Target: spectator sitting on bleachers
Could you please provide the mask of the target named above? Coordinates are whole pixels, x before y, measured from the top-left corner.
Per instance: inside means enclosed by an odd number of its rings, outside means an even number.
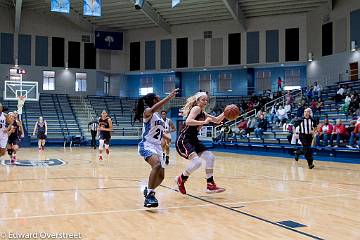
[[[264,115],[260,115],[257,121],[255,130],[254,131],[257,138],[262,138],[262,136],[263,132],[267,130],[267,127],[268,123],[266,119],[265,120]]]
[[[358,107],[354,113],[353,112],[353,116],[355,116],[360,117],[360,103],[359,101]]]
[[[303,115],[303,111],[304,113],[305,108],[304,104],[300,103],[298,105],[297,114],[296,112],[296,117],[302,117]]]
[[[357,145],[356,147],[359,148],[360,148],[360,116],[357,121],[353,131],[351,133],[350,142],[349,140],[349,145],[346,146],[350,148],[351,148],[355,147],[355,142],[357,139]]]
[[[253,110],[254,106],[254,104],[250,99],[247,103],[246,113],[248,111],[249,111]]]
[[[290,90],[289,92],[288,90],[285,96],[286,104],[292,105],[294,101],[293,95],[292,97]]]
[[[323,141],[324,146],[328,146],[328,140],[332,139],[331,138],[331,135],[333,131],[333,125],[329,123],[329,120],[327,119],[325,119],[323,124],[321,123],[319,123],[318,128],[318,130],[316,134],[316,146],[320,146],[320,139],[324,140]]]
[[[310,107],[313,112],[314,112],[318,109],[317,108],[318,103],[316,99],[313,99],[311,102]]]
[[[288,118],[286,111],[282,106],[279,106],[279,108],[276,113],[277,118],[278,126],[282,126],[285,122],[286,124],[286,122]]]
[[[321,96],[321,86],[316,82],[314,82],[313,93],[313,97],[316,98],[320,98]]]
[[[291,123],[288,123],[284,124],[285,131],[288,131],[289,134],[287,136],[288,141],[291,145],[292,135],[293,137],[295,127],[294,127],[293,123],[289,122]]]
[[[344,105],[343,103],[341,106],[340,111],[344,112],[345,113],[349,112],[348,111],[351,100],[351,98],[350,94],[348,94],[345,99]]]
[[[261,116],[259,115],[264,115],[264,117],[266,113],[264,109],[265,108],[261,108],[257,113],[256,117],[258,118]]]
[[[313,94],[313,90],[312,92],[313,86],[311,86],[307,88],[306,93],[306,102],[310,102],[311,98],[312,100]]]
[[[337,118],[335,128],[334,126],[330,142],[331,146],[333,144],[333,140],[336,136],[336,145],[333,147],[338,147],[340,144],[340,140],[347,140],[348,138],[348,136],[347,131],[345,126],[339,118],[338,120]]]
[[[291,105],[288,103],[286,103],[284,107],[284,108],[286,112],[286,113],[290,113],[291,111]]]
[[[337,104],[341,102],[342,102],[345,90],[341,84],[340,87],[341,88],[339,88],[335,97],[335,103]]]
[[[266,116],[267,116],[267,119],[270,124],[272,124],[274,122],[274,118],[276,114],[276,109],[274,104],[269,110]]]
[[[246,137],[248,127],[247,129],[247,122],[244,118],[240,118],[240,122],[238,123],[237,127],[239,130],[239,134],[240,138],[242,138]]]
[[[247,135],[249,138],[250,133],[253,132],[256,126],[256,122],[257,122],[255,117],[251,118],[248,122],[248,131]]]
[[[246,104],[245,100],[242,100],[240,105],[241,105],[242,110],[245,111],[247,110],[247,102]]]
[[[354,112],[358,109],[360,101],[358,94],[355,92],[356,93],[352,94],[350,104],[349,102],[348,115],[353,115]]]

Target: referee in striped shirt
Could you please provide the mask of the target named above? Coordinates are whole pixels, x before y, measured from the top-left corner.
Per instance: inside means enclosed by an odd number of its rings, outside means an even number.
[[[300,155],[304,154],[306,159],[308,163],[309,169],[310,169],[314,168],[313,161],[313,154],[311,149],[311,145],[313,138],[313,130],[316,126],[316,122],[312,119],[311,114],[312,116],[312,109],[308,108],[304,110],[304,117],[299,124],[299,138],[302,144],[302,149],[296,150],[295,153],[295,160],[298,161]]]

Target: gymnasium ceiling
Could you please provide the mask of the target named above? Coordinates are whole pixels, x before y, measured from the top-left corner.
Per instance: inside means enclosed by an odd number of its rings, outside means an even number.
[[[83,26],[91,26],[96,29],[125,30],[139,28],[146,28],[158,26],[162,28],[166,31],[171,31],[171,26],[193,23],[214,21],[231,20],[237,21],[246,29],[246,19],[257,17],[308,12],[324,4],[331,4],[332,0],[183,0],[176,8],[171,8],[171,0],[146,0],[146,9],[140,10],[135,10],[134,5],[134,0],[102,0],[102,17],[84,17],[82,14],[82,0],[71,0],[71,11],[70,15],[63,15],[74,22],[82,22]],[[22,2],[22,10],[32,10],[44,13],[49,12],[50,6],[50,0],[0,0],[0,5],[7,6],[15,8],[17,2]]]

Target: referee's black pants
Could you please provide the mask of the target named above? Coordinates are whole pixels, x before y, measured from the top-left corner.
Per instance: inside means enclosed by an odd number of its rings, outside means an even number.
[[[96,139],[97,131],[95,131],[91,130],[91,134],[92,138],[91,142],[91,146],[94,147],[95,150],[96,146]]]
[[[311,147],[311,144],[313,139],[313,135],[311,134],[299,134],[299,138],[302,144],[302,149],[299,150],[295,153],[299,155],[300,155],[304,154],[309,166],[311,166],[313,163],[313,155]]]

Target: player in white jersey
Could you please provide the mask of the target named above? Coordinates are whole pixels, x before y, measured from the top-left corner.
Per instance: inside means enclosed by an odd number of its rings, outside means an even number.
[[[6,155],[5,154],[7,149],[8,137],[8,131],[9,131],[7,127],[6,118],[5,114],[3,111],[3,107],[1,103],[0,104],[0,156]]]
[[[139,155],[142,156],[152,169],[149,176],[148,185],[144,192],[145,201],[144,202],[145,207],[158,207],[158,201],[155,197],[155,188],[160,185],[164,178],[164,169],[161,163],[162,155],[161,140],[163,136],[164,126],[164,122],[157,111],[178,93],[178,89],[175,89],[172,93],[162,100],[154,93],[150,93],[139,99],[136,108],[134,120],[143,122],[143,128],[142,139],[138,146]],[[149,107],[145,108],[145,103]]]
[[[169,163],[169,158],[171,139],[171,132],[177,131],[171,119],[169,118],[167,118],[167,111],[163,110],[162,112],[161,110],[161,117],[165,123],[165,128],[162,141],[163,157],[165,160],[165,164],[168,165]]]

